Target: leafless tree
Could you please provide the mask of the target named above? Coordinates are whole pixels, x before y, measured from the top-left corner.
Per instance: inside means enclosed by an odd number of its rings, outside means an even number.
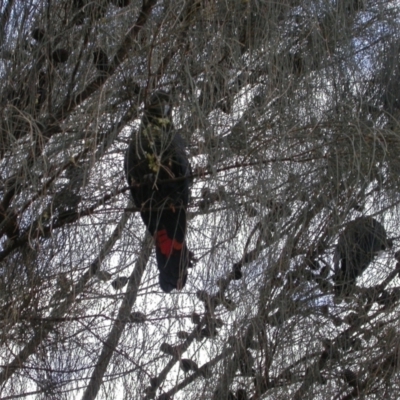
[[[398,320],[400,308],[399,204],[400,180],[400,9],[398,1],[348,0],[317,1],[223,0],[71,0],[0,1],[0,160],[0,398],[166,399],[397,399],[400,391],[400,349]],[[183,291],[165,294],[159,288],[151,238],[130,199],[123,164],[125,150],[137,131],[145,106],[154,90],[168,91],[174,100],[174,126],[185,140],[193,172],[187,240],[196,260]],[[372,216],[384,226],[393,248],[371,256],[371,263],[344,294],[334,290],[339,238],[343,249],[347,223],[362,216]]]

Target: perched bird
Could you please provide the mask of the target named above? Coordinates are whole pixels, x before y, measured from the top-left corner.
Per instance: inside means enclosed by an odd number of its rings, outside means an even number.
[[[367,216],[358,218],[348,223],[345,229],[340,235],[334,258],[334,263],[335,273],[333,277],[335,285],[335,291],[337,295],[349,293],[351,286],[355,284],[356,278],[361,275],[372,261],[379,251],[392,247],[392,242],[387,236],[384,226],[372,217]]]
[[[141,125],[137,135],[132,138],[125,157],[125,169],[133,200],[136,206],[141,209],[140,213],[143,221],[151,234],[155,237],[157,265],[160,273],[159,278],[160,286],[164,292],[169,293],[174,289],[181,290],[186,283],[187,275],[187,269],[191,266],[190,253],[186,245],[186,213],[189,197],[189,189],[191,182],[191,168],[185,150],[183,139],[174,129],[172,121],[172,104],[170,95],[162,91],[157,91],[152,96],[142,118]]]

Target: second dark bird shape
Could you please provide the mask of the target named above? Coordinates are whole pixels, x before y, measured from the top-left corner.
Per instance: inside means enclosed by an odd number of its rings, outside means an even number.
[[[392,247],[392,240],[388,239],[384,226],[375,219],[368,216],[358,218],[348,223],[345,229],[340,235],[334,258],[335,273],[333,277],[335,285],[335,291],[338,296],[342,293],[348,294],[355,283],[357,278],[363,273],[379,252],[388,248]]]
[[[125,159],[125,169],[134,204],[139,208],[142,220],[155,239],[156,245],[156,258],[159,271],[159,280],[162,290],[168,294],[174,289],[181,290],[187,281],[187,270],[191,265],[190,253],[186,244],[186,211],[189,199],[189,189],[191,182],[191,170],[183,140],[175,130],[172,121],[172,102],[169,94],[162,91],[156,91],[152,96],[142,118],[141,125],[137,134],[132,137]]]

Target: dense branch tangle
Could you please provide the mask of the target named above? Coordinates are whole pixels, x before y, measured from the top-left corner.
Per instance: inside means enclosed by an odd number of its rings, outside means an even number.
[[[0,343],[2,398],[29,392],[52,398],[113,398],[118,394],[130,398],[242,398],[245,389],[249,398],[397,398],[398,388],[398,326],[399,278],[394,255],[398,248],[399,138],[399,70],[398,3],[342,0],[330,3],[291,1],[114,1],[58,0],[45,2],[5,2],[1,9],[1,31],[0,244]],[[174,125],[187,142],[193,173],[187,240],[197,260],[183,292],[163,295],[158,288],[154,257],[148,255],[152,244],[135,210],[129,203],[122,162],[132,130],[137,130],[142,112],[154,90],[167,90],[174,100]],[[345,301],[335,296],[331,279],[335,244],[348,222],[362,215],[373,215],[394,239],[394,249],[374,258]],[[127,286],[114,290],[110,281],[129,277]]]

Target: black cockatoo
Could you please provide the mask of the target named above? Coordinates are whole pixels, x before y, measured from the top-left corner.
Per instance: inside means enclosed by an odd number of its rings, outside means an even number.
[[[133,200],[136,206],[141,209],[141,217],[148,229],[155,239],[157,264],[160,272],[159,279],[160,285],[163,291],[168,293],[175,289],[181,290],[187,281],[187,270],[191,263],[190,254],[185,242],[186,230],[186,213],[189,197],[189,189],[191,182],[191,170],[182,137],[174,130],[172,119],[172,102],[169,94],[159,90],[151,96],[150,102],[144,112],[138,134],[132,137],[125,159],[125,169]]]
[[[340,235],[334,258],[335,274],[333,277],[335,284],[335,294],[348,293],[352,285],[354,285],[357,277],[361,275],[372,261],[379,251],[384,250],[392,246],[392,242],[387,236],[384,226],[372,217],[367,216],[358,218],[348,223],[345,229]]]

